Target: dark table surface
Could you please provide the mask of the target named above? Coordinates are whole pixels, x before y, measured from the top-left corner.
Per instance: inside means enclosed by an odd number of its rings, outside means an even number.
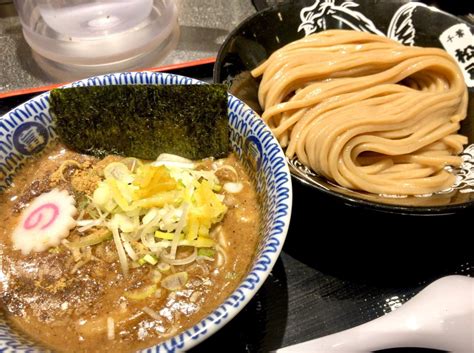
[[[250,303],[225,327],[191,352],[211,352],[225,346],[225,352],[265,352],[350,328],[374,319],[394,310],[435,279],[451,274],[474,275],[472,248],[468,244],[468,239],[471,235],[472,210],[447,216],[429,217],[412,217],[381,213],[345,206],[341,202],[316,193],[303,184],[293,180],[294,203],[290,228],[283,251],[270,276]],[[212,74],[212,65],[208,64],[197,67],[180,69],[172,72],[210,81]],[[32,95],[24,95],[0,100],[0,116],[17,105],[29,99]]]

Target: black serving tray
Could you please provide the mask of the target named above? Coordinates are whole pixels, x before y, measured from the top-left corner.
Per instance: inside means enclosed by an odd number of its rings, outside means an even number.
[[[283,251],[271,274],[254,298],[229,324],[195,348],[190,352],[266,352],[347,329],[377,318],[394,310],[431,282],[443,276],[453,274],[474,275],[472,248],[467,244],[471,234],[471,216],[466,212],[452,217],[398,218],[362,209],[347,213],[343,207],[331,199],[308,197],[300,183],[294,181],[294,203],[291,225]],[[210,82],[212,78],[213,63],[167,71],[173,73],[192,77]],[[0,99],[0,116],[35,95],[29,94]],[[387,350],[387,352],[433,352],[429,350],[411,348],[404,350]]]

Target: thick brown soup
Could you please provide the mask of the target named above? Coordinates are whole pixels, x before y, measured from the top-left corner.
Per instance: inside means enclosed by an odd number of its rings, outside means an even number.
[[[243,168],[233,155],[219,161],[205,160],[196,165],[193,174],[205,173],[189,184],[197,196],[191,196],[195,203],[200,193],[209,192],[207,178],[212,171],[219,183],[211,186],[217,201],[212,205],[197,207],[195,211],[178,196],[170,202],[180,211],[157,201],[159,195],[165,195],[183,189],[184,181],[168,184],[165,193],[148,195],[156,180],[170,177],[161,167],[145,167],[142,161],[113,156],[100,160],[70,151],[58,144],[19,172],[12,185],[0,198],[0,244],[3,278],[0,300],[7,317],[17,328],[44,345],[60,352],[130,352],[156,344],[195,324],[220,304],[235,288],[247,271],[253,258],[256,246],[260,219],[255,191]],[[73,218],[76,223],[56,246],[49,246],[46,250],[25,252],[21,242],[16,243],[12,235],[21,225],[22,217],[34,200],[54,189],[67,191],[75,200],[76,213]],[[118,162],[129,167],[130,171],[142,169],[145,176],[123,185],[135,188],[130,203],[141,202],[142,208],[124,211],[120,217],[116,216],[120,201],[112,188],[109,194],[118,204],[104,204],[103,208],[95,206],[101,195],[96,189],[105,187],[108,170],[116,174]],[[217,221],[209,221],[208,208],[216,205],[226,210]],[[188,223],[178,235],[179,217],[184,215]],[[120,247],[126,257],[126,265],[120,259]],[[144,181],[148,176],[146,168],[150,168],[154,176]],[[174,218],[169,218],[169,209],[176,213]],[[192,241],[191,229],[195,226],[196,232]],[[177,241],[176,249],[173,255],[173,243]],[[204,224],[211,225],[207,232]],[[139,194],[143,201],[136,201]],[[151,230],[151,235],[143,235]]]

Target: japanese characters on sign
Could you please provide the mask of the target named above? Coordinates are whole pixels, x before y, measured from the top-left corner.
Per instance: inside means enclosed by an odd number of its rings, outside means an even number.
[[[474,87],[474,37],[468,25],[464,24],[459,24],[452,26],[443,32],[440,37],[440,40],[446,51],[454,57],[458,63],[463,73],[467,86]]]

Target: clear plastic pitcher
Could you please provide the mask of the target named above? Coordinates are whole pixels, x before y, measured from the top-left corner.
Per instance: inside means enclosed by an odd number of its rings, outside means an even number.
[[[15,5],[20,17],[25,38],[32,49],[50,64],[78,71],[96,69],[88,73],[113,71],[138,67],[149,64],[150,53],[159,51],[167,42],[177,27],[177,7],[174,0],[15,0]]]

